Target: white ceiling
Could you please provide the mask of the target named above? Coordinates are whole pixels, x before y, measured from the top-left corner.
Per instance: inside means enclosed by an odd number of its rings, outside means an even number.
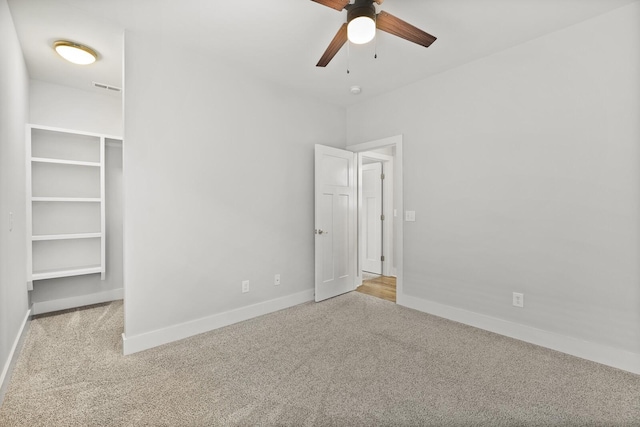
[[[240,1],[180,0],[8,0],[31,78],[91,90],[93,81],[122,87],[122,70],[123,30],[152,32],[160,37],[180,41],[212,57],[253,72],[277,84],[334,104],[347,106],[582,21],[638,0],[387,0],[382,9],[438,37],[437,41],[428,49],[379,31],[375,43],[342,49],[325,69],[314,66],[340,26],[346,19],[346,11],[339,12],[308,0],[246,0]],[[51,48],[52,42],[61,37],[91,46],[99,52],[101,60],[87,67],[74,66],[60,59]],[[353,85],[362,86],[362,93],[354,97],[348,89]],[[377,48],[378,59],[372,59]]]

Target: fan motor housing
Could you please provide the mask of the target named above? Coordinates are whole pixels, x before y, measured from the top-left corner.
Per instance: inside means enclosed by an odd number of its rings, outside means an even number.
[[[364,16],[371,18],[373,20],[375,20],[376,11],[372,0],[363,0],[365,1],[358,0],[348,9],[347,18],[347,22],[351,22],[353,19]]]

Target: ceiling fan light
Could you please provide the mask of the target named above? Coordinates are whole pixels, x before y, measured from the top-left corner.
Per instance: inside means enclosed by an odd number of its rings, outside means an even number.
[[[92,48],[68,41],[60,40],[54,43],[54,48],[58,54],[66,60],[75,64],[82,65],[88,65],[94,63],[97,59],[97,53]]]
[[[372,3],[362,6],[357,6],[349,9],[347,17],[348,24],[347,29],[347,37],[350,42],[356,44],[364,44],[369,42],[374,38],[376,33],[375,12],[375,8]]]
[[[376,28],[374,20],[366,16],[362,16],[357,18],[356,18],[349,22],[347,29],[348,38],[351,43],[358,44],[365,44],[371,41],[375,36]]]

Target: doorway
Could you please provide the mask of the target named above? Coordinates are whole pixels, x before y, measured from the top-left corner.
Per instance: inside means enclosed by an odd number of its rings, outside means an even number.
[[[356,291],[394,302],[400,303],[402,299],[402,215],[403,209],[402,186],[402,135],[346,147],[357,153],[358,175],[358,258]]]
[[[357,291],[393,302],[396,302],[396,280],[393,265],[394,240],[393,233],[393,224],[396,219],[393,214],[393,179],[394,147],[386,147],[375,150],[359,153],[361,167],[359,171],[359,202],[360,240],[359,246],[362,275],[362,284],[356,288]]]
[[[315,298],[317,302],[355,290],[363,284],[363,264],[361,258],[364,249],[361,244],[362,228],[363,224],[360,218],[362,211],[362,193],[359,188],[358,174],[362,171],[362,160],[367,157],[386,162],[389,180],[385,179],[386,194],[393,194],[392,203],[383,204],[384,215],[388,218],[393,218],[392,224],[384,228],[381,239],[392,249],[383,249],[393,261],[383,262],[381,267],[382,275],[395,276],[396,296],[396,303],[402,304],[403,261],[402,242],[403,224],[401,220],[403,209],[402,184],[402,135],[350,146],[346,150],[322,145],[315,146],[315,290]],[[377,152],[382,149],[387,152]]]

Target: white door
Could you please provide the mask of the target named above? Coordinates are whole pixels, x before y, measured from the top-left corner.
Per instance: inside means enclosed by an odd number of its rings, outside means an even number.
[[[363,253],[362,262],[362,270],[368,272],[376,274],[382,274],[382,238],[383,234],[382,207],[383,203],[382,196],[382,163],[377,163],[367,164],[362,166],[362,228],[362,249]]]
[[[321,145],[315,145],[315,301],[321,301],[353,290],[356,276],[356,218],[355,153]]]

